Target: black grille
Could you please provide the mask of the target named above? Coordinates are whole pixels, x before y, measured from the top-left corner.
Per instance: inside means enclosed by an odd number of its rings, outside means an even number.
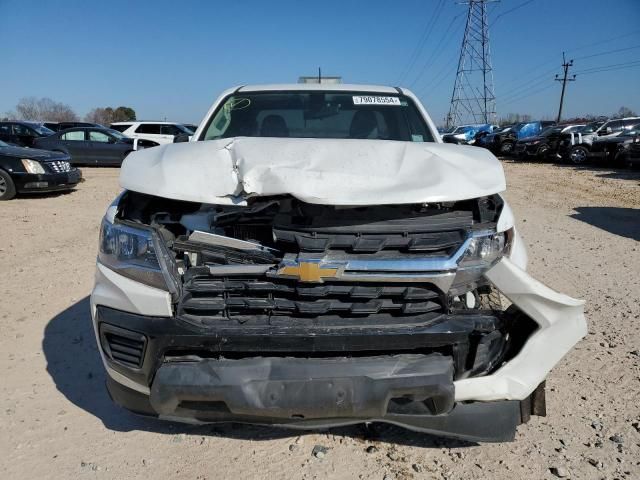
[[[135,368],[140,368],[143,364],[146,341],[146,337],[141,334],[109,325],[102,325],[102,337],[103,349],[112,360],[123,365]]]
[[[195,273],[192,268],[185,282],[178,312],[182,318],[202,324],[228,319],[241,322],[286,319],[292,320],[310,318],[330,321],[350,319],[356,322],[374,314],[380,322],[393,317],[405,318],[421,316],[444,311],[444,300],[435,287],[428,284],[404,284],[369,282],[308,284],[282,279],[273,279],[268,277],[235,279],[213,277],[203,271]]]

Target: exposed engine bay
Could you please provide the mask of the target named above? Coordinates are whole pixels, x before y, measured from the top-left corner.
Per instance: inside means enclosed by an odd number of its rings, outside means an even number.
[[[124,223],[151,226],[160,241],[167,272],[172,272],[171,287],[177,318],[195,327],[210,330],[233,323],[249,328],[271,326],[290,328],[375,328],[387,330],[394,327],[442,325],[443,335],[434,344],[416,334],[410,342],[405,334],[395,342],[384,336],[384,345],[358,337],[345,337],[343,342],[316,343],[312,349],[326,353],[334,350],[357,355],[379,350],[435,352],[451,353],[456,359],[456,379],[488,371],[499,363],[507,352],[509,318],[502,315],[499,297],[481,275],[500,255],[481,264],[460,268],[469,249],[484,249],[484,244],[474,244],[474,232],[494,232],[503,204],[501,197],[497,195],[466,201],[416,205],[382,205],[362,207],[345,207],[309,204],[288,196],[256,198],[246,206],[219,206],[172,200],[127,191],[120,201],[116,218]],[[479,314],[473,323],[456,317],[455,313],[476,310]],[[500,254],[507,246],[503,237],[496,245]],[[299,350],[306,356],[313,355],[306,347]]]

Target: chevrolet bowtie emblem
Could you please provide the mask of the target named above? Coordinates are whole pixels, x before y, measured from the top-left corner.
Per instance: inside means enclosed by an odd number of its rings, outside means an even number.
[[[310,282],[321,283],[325,279],[335,278],[339,276],[339,269],[337,266],[323,265],[319,262],[309,261],[300,261],[293,264],[286,264],[278,269],[277,275],[280,276],[295,278],[302,282]]]

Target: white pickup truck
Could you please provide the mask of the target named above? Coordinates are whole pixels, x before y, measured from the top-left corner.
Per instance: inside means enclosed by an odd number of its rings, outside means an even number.
[[[587,331],[582,302],[549,289],[526,272],[527,256],[510,208],[501,194],[507,186],[500,162],[488,150],[442,143],[432,120],[413,93],[405,89],[357,85],[294,85],[241,86],[226,91],[217,99],[190,141],[133,152],[123,163],[120,182],[124,190],[109,207],[102,222],[96,280],[90,303],[96,337],[108,376],[108,389],[115,402],[137,413],[185,422],[245,422],[304,429],[368,422],[388,422],[415,430],[476,441],[505,441],[513,439],[517,425],[545,412],[544,377]]]

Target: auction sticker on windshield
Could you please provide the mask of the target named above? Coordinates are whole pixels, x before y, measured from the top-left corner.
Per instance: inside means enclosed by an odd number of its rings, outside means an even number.
[[[398,97],[384,96],[352,96],[354,105],[401,105],[400,99]]]

